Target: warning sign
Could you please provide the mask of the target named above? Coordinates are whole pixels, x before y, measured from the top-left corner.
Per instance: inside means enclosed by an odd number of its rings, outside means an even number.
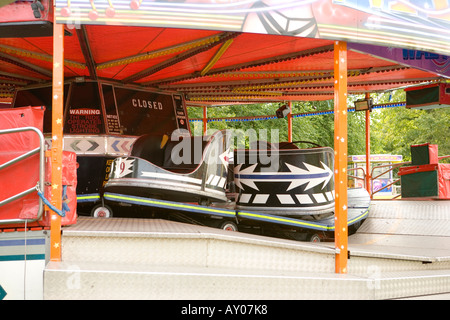
[[[100,110],[88,108],[81,108],[79,109],[71,109],[69,113],[69,117],[66,123],[65,132],[75,134],[100,134],[102,130],[102,121],[101,114]]]

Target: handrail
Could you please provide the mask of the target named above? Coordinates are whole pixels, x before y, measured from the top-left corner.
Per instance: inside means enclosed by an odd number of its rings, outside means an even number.
[[[24,159],[28,158],[35,154],[39,153],[39,180],[36,186],[12,196],[7,199],[0,201],[0,207],[25,196],[33,192],[38,192],[40,188],[44,186],[45,162],[45,142],[44,137],[41,131],[34,127],[24,127],[20,128],[17,128],[0,130],[0,135],[5,134],[16,133],[28,131],[33,131],[38,135],[39,139],[39,147],[23,154],[1,165],[0,166],[0,170],[4,169],[14,164],[19,162]],[[13,224],[34,222],[40,220],[42,216],[44,209],[43,200],[39,196],[39,207],[38,212],[36,218],[28,219],[30,218],[20,219],[10,219],[0,220],[0,225],[9,224]]]
[[[371,192],[370,193],[372,200],[374,195],[375,194],[393,185],[399,181],[401,179],[397,179],[383,187],[375,191],[373,189],[373,181],[379,177],[395,169],[404,165],[410,165],[412,161],[407,162],[393,163],[375,166],[371,168],[371,184],[370,188]],[[376,169],[382,168],[386,168],[384,167],[389,167],[391,168],[385,171],[384,171],[376,176],[372,175]],[[395,199],[400,195],[396,195],[391,199]]]
[[[348,174],[347,175],[348,178],[352,178],[358,180],[362,180],[364,185],[364,188],[367,189],[366,186],[366,178],[365,180],[366,173],[364,168],[360,167],[355,167],[357,168],[349,168],[348,167],[347,172],[361,170],[363,172],[363,176],[362,178],[360,177]]]
[[[373,181],[379,177],[395,169],[396,168],[406,165],[410,165],[413,163],[410,161],[407,162],[395,163],[376,166],[373,167],[371,171],[371,197],[373,200],[373,195],[393,185],[402,179],[399,178],[397,179],[379,189],[375,191],[373,189]],[[384,171],[376,176],[373,176],[375,169],[384,168],[386,167],[390,167],[391,168],[385,171]],[[445,159],[450,158],[450,155],[445,155],[447,156],[442,156],[438,157],[438,161]],[[399,197],[401,195],[396,195],[391,199],[395,199]]]

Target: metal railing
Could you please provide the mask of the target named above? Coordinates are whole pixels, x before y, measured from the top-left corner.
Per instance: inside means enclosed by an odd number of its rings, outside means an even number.
[[[0,165],[0,172],[10,166],[39,153],[39,180],[36,186],[23,191],[4,200],[0,201],[0,207],[12,202],[34,192],[38,192],[44,185],[45,165],[45,142],[44,137],[41,131],[34,127],[23,127],[19,128],[0,130],[0,135],[17,133],[29,131],[35,132],[39,138],[39,147],[25,153]],[[27,218],[23,219],[19,218],[15,219],[8,219],[0,220],[0,225],[9,224],[28,223],[37,221],[41,219],[44,210],[44,206],[41,197],[39,197],[39,209],[36,218]]]
[[[366,176],[365,169],[361,167],[356,167],[354,168],[348,168],[347,171],[347,175],[348,179],[361,180],[363,181],[364,188],[367,189],[366,186]],[[362,177],[358,176],[359,175],[354,175],[350,174],[350,172],[354,172],[359,170],[362,171]]]
[[[413,163],[410,161],[406,162],[405,162],[389,164],[374,166],[371,171],[371,175],[370,179],[371,183],[370,190],[371,190],[370,194],[372,199],[376,193],[380,192],[394,185],[402,179],[398,178],[394,178],[392,182],[374,191],[373,186],[373,181],[387,173],[388,173],[399,167],[407,165],[411,165]],[[375,176],[374,175],[375,170],[379,169],[381,168],[388,168],[387,170],[382,172]],[[443,159],[450,158],[450,155],[448,155],[444,156],[438,157],[438,161],[442,160]],[[396,199],[402,195],[400,194],[394,194],[392,198],[390,199]]]
[[[382,176],[394,170],[395,169],[405,165],[409,165],[411,164],[410,160],[409,162],[405,162],[395,163],[380,165],[372,167],[371,171],[371,175],[370,179],[371,183],[370,190],[371,190],[370,194],[372,199],[376,193],[380,192],[394,185],[401,180],[399,179],[401,178],[396,178],[390,183],[374,191],[373,186],[373,181]],[[375,176],[374,175],[375,170],[379,169],[381,168],[388,168],[387,170],[382,172]],[[401,194],[396,194],[398,195],[394,195],[391,199],[395,199],[399,197]]]

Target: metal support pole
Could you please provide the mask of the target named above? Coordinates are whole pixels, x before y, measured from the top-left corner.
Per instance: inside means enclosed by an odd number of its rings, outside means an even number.
[[[335,246],[336,251],[335,258],[335,273],[347,273],[348,245],[348,237],[347,208],[348,204],[347,189],[347,92],[347,46],[346,42],[336,41],[334,45],[334,78],[335,82],[334,89],[334,128],[335,170]]]
[[[203,121],[202,119],[203,127],[203,135],[206,135],[207,129],[207,107],[205,106],[203,106]]]
[[[289,112],[287,116],[288,124],[288,142],[292,142],[292,103],[290,100],[288,104],[289,110]]]
[[[51,172],[51,204],[61,211],[62,208],[62,159],[63,137],[63,103],[64,99],[63,95],[64,81],[64,25],[54,22],[53,27],[53,63],[52,94],[53,99],[52,104],[52,137],[51,160],[52,169]],[[50,261],[61,261],[61,217],[56,213],[51,210],[50,240],[51,244],[50,253]]]
[[[370,196],[372,196],[371,191],[371,178],[370,157],[370,110],[366,110],[365,113],[365,117],[366,125],[365,123],[366,135],[366,172],[365,181],[366,189],[368,192]],[[370,98],[370,93],[366,93],[366,99]]]

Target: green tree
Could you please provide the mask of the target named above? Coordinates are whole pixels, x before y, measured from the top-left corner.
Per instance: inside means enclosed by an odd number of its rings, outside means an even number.
[[[410,145],[430,142],[439,146],[439,155],[450,155],[450,108],[445,108],[430,110],[412,110],[403,107],[390,107],[374,109],[370,114],[371,124],[371,154],[401,154],[406,161],[410,160]],[[307,116],[298,116],[293,119],[293,141],[307,141],[334,148],[334,114],[330,114]],[[268,137],[270,142],[270,130],[278,130],[280,141],[288,141],[288,127],[286,119],[273,119],[269,120],[247,121],[216,121],[208,123],[208,129],[239,129],[245,131],[252,128],[257,132],[261,129],[265,129],[269,132]],[[276,111],[280,107],[281,103],[263,103],[261,104],[237,105],[208,108],[208,118],[262,116],[274,116]],[[365,154],[365,112],[348,112],[348,155]],[[293,114],[303,114],[320,111],[334,110],[333,100],[321,101],[297,102],[292,103]],[[405,101],[405,93],[402,89],[390,92],[370,94],[376,104],[396,103]],[[203,115],[202,108],[190,107],[188,111],[189,117],[201,119]],[[197,134],[201,134],[202,122],[193,122],[190,128]],[[352,107],[355,100],[363,98],[362,94],[348,97],[348,107]],[[300,147],[311,147],[303,143]]]
[[[371,117],[371,153],[401,154],[406,162],[411,160],[410,150],[410,146],[414,144],[430,143],[438,145],[439,155],[450,155],[450,110],[445,108],[426,110],[420,110],[408,109],[404,107],[398,107],[394,108],[386,108],[373,111]],[[405,101],[404,92],[399,90],[392,95],[392,102],[396,102]],[[387,93],[377,96],[379,103],[385,103],[389,95]]]

